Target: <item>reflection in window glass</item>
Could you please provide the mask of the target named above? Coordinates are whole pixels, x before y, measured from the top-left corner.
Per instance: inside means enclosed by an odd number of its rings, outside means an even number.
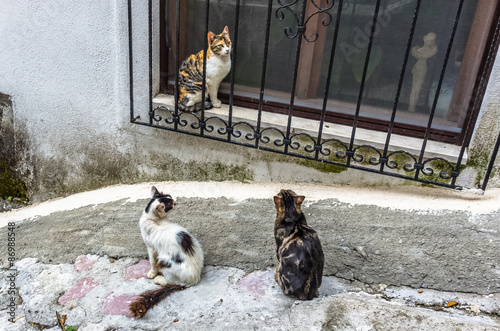
[[[399,101],[396,122],[426,127],[436,92],[459,2],[455,0],[429,1],[423,0],[421,5],[412,45],[412,53],[409,57]],[[417,0],[382,0],[361,103],[360,116],[381,120],[390,120],[415,8]],[[345,0],[344,3],[328,97],[327,111],[338,114],[353,114],[357,103],[375,7],[375,0]],[[296,92],[296,104],[320,112],[324,98],[338,2],[334,1],[335,5],[330,11],[331,23],[325,27],[321,24],[328,14],[319,14],[307,24],[306,35],[318,31],[319,39],[312,43],[302,40],[301,57],[298,67],[298,78]],[[262,77],[267,11],[267,2],[259,0],[241,0],[235,80],[236,93],[258,97]],[[288,38],[283,31],[288,27],[296,30],[295,16],[289,11],[283,9],[284,19],[279,21],[276,14],[279,4],[275,1],[273,5],[267,63],[265,98],[288,103],[290,98],[295,61],[297,38]],[[465,0],[458,27],[438,99],[433,127],[460,132],[458,116],[450,113],[450,105],[460,72],[478,2],[473,0]],[[205,43],[205,0],[188,0],[182,3],[187,9],[185,13],[185,39],[181,47],[183,56],[198,52]],[[235,0],[210,1],[209,29],[219,34],[225,25],[229,26],[232,38],[234,31]],[[303,1],[298,1],[288,8],[299,16]],[[221,87],[227,90],[229,79],[228,75]],[[317,0],[324,8],[331,2]],[[313,7],[308,0],[308,11]]]
[[[453,27],[458,1],[423,1],[421,5],[410,56],[408,62],[398,107],[398,111],[411,112],[418,114],[429,114],[431,109]],[[403,63],[416,1],[392,1],[382,1],[377,28],[369,62],[362,102],[361,112],[379,114],[380,118],[388,119],[392,110]],[[329,94],[331,106],[351,108],[340,102],[355,104],[357,100],[366,54],[375,6],[373,1],[348,1],[344,7]],[[451,99],[461,65],[473,19],[477,2],[472,0],[465,2],[442,85],[435,113],[436,117],[446,119]],[[322,71],[326,71],[328,67],[329,46],[324,49]],[[318,92],[323,93],[325,84],[323,79]],[[327,39],[332,40],[333,29],[329,29]],[[412,118],[404,113],[401,119]]]

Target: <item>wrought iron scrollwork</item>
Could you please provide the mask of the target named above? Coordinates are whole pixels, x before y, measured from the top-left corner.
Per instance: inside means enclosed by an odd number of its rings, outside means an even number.
[[[255,130],[254,126],[246,122],[241,121],[233,124],[232,127],[228,128],[229,131],[234,138],[239,138],[242,136],[242,132],[236,128],[240,126],[245,126],[249,128],[250,130],[255,132]],[[245,139],[248,139],[246,136]]]
[[[136,80],[134,78],[136,73],[143,74],[133,64],[137,62],[133,46],[134,35],[131,0],[128,6],[130,97],[130,119],[133,123],[211,139],[311,160],[368,171],[416,181],[457,188],[456,180],[459,175],[464,148],[461,152],[456,165],[440,157],[417,160],[417,156],[405,151],[388,152],[390,138],[393,128],[392,123],[389,127],[386,146],[383,151],[371,145],[353,146],[354,136],[348,144],[337,138],[324,139],[322,130],[318,132],[317,139],[309,133],[297,131],[291,125],[293,117],[296,86],[301,53],[302,38],[309,42],[316,42],[322,32],[318,30],[331,25],[334,20],[336,24],[330,59],[331,67],[334,63],[334,51],[338,48],[337,39],[343,10],[351,15],[360,1],[350,0],[277,0],[277,2],[269,2],[267,7],[266,26],[259,107],[259,114],[256,120],[233,122],[232,101],[231,97],[228,115],[214,116],[213,112],[191,113],[179,112],[175,106],[154,106],[153,99],[149,99],[149,111],[145,112],[145,122],[135,111]],[[283,26],[290,25],[284,29],[285,37],[297,40],[294,71],[286,130],[281,127],[270,127],[262,121],[261,112],[264,108],[265,83],[270,34],[271,20],[274,14]],[[149,57],[149,96],[153,96],[153,32],[153,7],[150,0],[148,8]],[[440,84],[443,79],[463,5],[465,0],[460,0],[444,64],[441,71]],[[176,11],[176,36],[175,63],[179,60],[179,47],[180,5]],[[408,54],[413,36],[421,1],[417,1],[413,22],[407,46]],[[373,35],[382,0],[377,0],[373,18],[372,33]],[[327,110],[325,102],[320,119],[319,128],[329,119],[325,115]],[[207,0],[206,7],[205,24],[208,30],[209,9],[210,5]],[[399,96],[399,85],[391,123],[394,122]],[[240,1],[238,1],[234,27],[238,27]],[[423,141],[427,141],[431,133],[431,120]],[[401,72],[401,86],[403,81],[406,66],[406,62]],[[483,191],[486,184],[491,169],[489,169],[483,187]],[[232,75],[231,94],[234,87],[234,75]],[[425,143],[419,154],[425,154]],[[336,19],[332,15],[337,4]],[[237,45],[236,30],[234,36],[234,44]],[[233,64],[237,54],[233,51]],[[361,92],[357,103],[363,99]],[[493,167],[494,156],[489,164]],[[139,91],[145,91],[145,87],[141,86]],[[329,72],[327,82],[331,81]],[[489,50],[494,54],[494,47]],[[179,97],[175,93],[174,100]],[[356,111],[355,119],[359,116]],[[496,37],[499,29],[497,25]],[[500,144],[499,138],[496,148]],[[493,57],[488,54],[488,59]],[[371,48],[372,39],[369,44]]]
[[[323,146],[328,143],[333,143],[338,144],[343,147],[343,150],[336,151],[334,156],[338,159],[344,159],[347,157],[347,153],[349,149],[349,147],[345,143],[340,140],[335,138],[330,138],[332,139],[327,139],[325,140],[320,144],[321,148],[319,151],[319,154],[324,155],[322,156],[328,157],[332,154],[332,150]]]
[[[295,149],[293,150],[298,150],[300,147],[301,146],[299,142],[293,142],[293,139],[296,137],[305,137],[311,140],[312,144],[312,146],[310,145],[306,145],[304,148],[305,151],[309,153],[313,152],[314,150],[313,146],[316,144],[315,138],[314,138],[310,135],[306,133],[296,133],[290,137],[290,145],[289,143],[290,148]]]
[[[161,122],[163,119],[161,115],[156,114],[157,110],[167,111],[171,115],[163,120],[168,124],[171,125],[177,123],[179,126],[184,127],[188,125],[188,121],[184,119],[181,119],[179,115],[176,116],[173,110],[172,111],[169,107],[163,106],[159,106],[150,111],[150,118],[152,121]]]
[[[216,116],[212,116],[205,119],[205,124],[204,128],[206,132],[210,133],[214,132],[214,126],[207,123],[212,122],[219,122],[221,127],[223,128],[226,127],[227,129],[228,125],[227,121],[226,121],[221,118]],[[221,129],[219,128],[217,131],[218,131]]]
[[[290,7],[294,5],[299,1],[295,0],[288,4],[283,4],[281,0],[278,0],[278,4],[281,6],[275,11],[276,18],[280,21],[284,20],[285,16],[285,10],[292,14],[293,15],[298,27],[300,24],[300,20],[298,16]],[[286,27],[284,31],[285,35],[289,38],[293,39],[294,38],[299,34],[298,28],[294,33],[291,27]]]
[[[360,149],[368,149],[373,152],[377,154],[378,154],[379,158],[371,157],[370,157],[368,161],[371,165],[375,165],[380,164],[380,163],[379,159],[383,156],[379,150],[372,146],[368,145],[361,145],[353,149],[353,154],[352,158],[355,162],[360,163],[366,158],[361,154],[357,154]]]
[[[334,0],[331,0],[331,5],[329,4],[329,0],[326,1],[327,7],[323,8],[316,4],[315,0],[311,0],[311,3],[316,7],[317,11],[312,14],[308,17],[304,23],[304,27],[306,27],[308,22],[312,17],[320,14],[324,14],[326,15],[323,20],[322,23],[323,26],[328,26],[332,21],[332,16],[329,12],[329,10],[333,8],[334,4]],[[304,39],[308,41],[308,42],[312,42],[316,41],[319,36],[317,31],[316,33],[316,31],[312,33],[310,37],[307,37],[304,32]]]
[[[417,161],[416,157],[407,151],[400,150],[392,152],[384,156],[378,148],[366,144],[357,146],[351,150],[348,144],[337,138],[323,139],[319,141],[310,134],[303,132],[299,132],[288,136],[284,131],[276,127],[265,127],[260,129],[252,124],[242,121],[231,123],[221,117],[213,116],[202,118],[198,113],[184,112],[175,113],[172,109],[166,106],[158,106],[149,112],[151,122],[159,123],[163,122],[168,128],[176,125],[181,129],[187,127],[193,130],[202,130],[213,137],[220,136],[220,140],[232,138],[258,143],[265,145],[272,144],[277,147],[282,148],[287,145],[291,150],[298,151],[310,158],[312,157],[320,161],[344,164],[348,157],[355,163],[374,166],[382,164],[388,168],[398,171],[405,171],[407,176],[419,170],[421,176],[428,177],[438,175],[440,180],[448,180],[458,177],[460,171],[456,171],[453,164],[441,157],[430,158],[421,163]],[[157,114],[158,111],[165,112],[169,115]]]
[[[426,167],[426,165],[430,165],[430,163],[438,161],[450,170],[446,171],[443,170],[439,171],[439,177],[446,180],[450,179],[453,177],[459,176],[457,175],[459,174],[454,171],[454,166],[448,161],[443,158],[439,157],[434,157],[436,158],[431,158],[422,163],[423,167],[421,171],[425,176],[433,176],[435,171],[434,169],[430,167]]]
[[[270,131],[274,131],[280,134],[283,138],[284,140],[285,135],[282,131],[277,128],[273,127],[267,127],[269,128],[265,128],[259,133],[261,133],[260,142],[265,144],[269,143],[271,139],[270,139],[268,135],[264,135],[264,132]],[[277,146],[282,146],[281,141],[278,139],[273,143]]]
[[[408,163],[403,164],[403,169],[407,172],[411,172],[415,171],[414,164],[418,163],[417,162],[416,158],[411,154],[409,152],[403,151],[396,151],[387,155],[387,157],[384,163],[388,168],[393,169],[397,169],[399,166],[398,162],[394,161],[396,160],[391,160],[391,158],[398,155],[402,155],[406,157],[408,157],[413,160],[413,166],[412,164]]]
[[[309,42],[314,42],[318,39],[319,35],[317,31],[313,32],[308,37],[305,32],[306,32],[307,25],[311,18],[317,15],[322,14],[326,16],[323,18],[322,25],[327,26],[331,23],[333,19],[331,14],[329,11],[333,8],[334,4],[334,0],[326,0],[327,7],[322,7],[317,4],[315,0],[310,0],[311,3],[317,10],[314,12],[302,22],[299,16],[292,8],[299,0],[295,0],[287,4],[282,2],[282,0],[278,0],[278,3],[280,6],[275,13],[277,19],[281,21],[285,19],[285,12],[288,12],[292,14],[297,24],[295,30],[291,27],[286,27],[284,31],[285,35],[289,38],[292,39],[296,38],[299,34],[302,34],[305,40]]]
[[[169,111],[171,113],[172,113],[170,109],[169,108],[164,106],[161,106],[149,111],[149,116],[151,121],[161,122],[162,118],[160,115],[156,114],[156,110],[159,109],[161,109]]]

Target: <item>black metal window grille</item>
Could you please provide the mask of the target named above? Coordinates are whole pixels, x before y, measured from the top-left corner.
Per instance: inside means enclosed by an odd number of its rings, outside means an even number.
[[[154,104],[153,96],[153,1],[148,0],[149,109],[147,122],[135,113],[134,100],[135,87],[134,76],[134,58],[132,1],[128,0],[130,95],[130,115],[132,123],[182,133],[321,162],[337,166],[346,167],[439,186],[462,189],[457,183],[468,144],[463,144],[454,163],[440,156],[428,157],[426,153],[437,104],[463,8],[464,0],[457,0],[453,23],[426,129],[419,153],[414,153],[404,150],[389,150],[401,92],[422,0],[416,0],[404,56],[390,121],[387,129],[384,147],[378,148],[368,144],[355,144],[364,89],[370,62],[382,0],[376,0],[375,8],[372,19],[350,139],[344,141],[338,138],[326,137],[323,132],[326,125],[334,126],[335,122],[326,122],[326,108],[330,80],[337,47],[339,27],[342,19],[342,11],[347,0],[326,0],[322,7],[314,0],[294,0],[289,2],[277,0],[278,8],[273,8],[273,0],[268,0],[267,15],[262,22],[266,28],[259,100],[256,119],[245,121],[233,116],[233,102],[235,78],[235,69],[238,65],[238,32],[241,4],[241,0],[236,0],[234,18],[232,65],[230,76],[229,108],[227,114],[214,114],[203,108],[197,113],[180,112],[176,101],[172,106]],[[329,58],[325,95],[316,131],[297,129],[293,124],[296,119],[295,95],[302,42],[315,42],[319,34],[307,30],[307,22],[315,15],[326,15],[322,25],[334,25],[333,42]],[[269,125],[263,118],[263,111],[269,44],[270,25],[272,19],[283,20],[286,15],[292,15],[297,25],[284,27],[284,33],[289,38],[297,41],[286,125]],[[500,22],[496,16],[496,24],[472,107],[477,114],[499,43]],[[175,4],[175,34],[176,38],[175,67],[177,71],[182,60],[179,56],[181,1],[177,0]],[[500,133],[481,187],[485,190],[497,155],[500,143]],[[205,0],[205,36],[209,30],[210,0]],[[472,116],[464,126],[465,136],[470,136],[474,127]],[[306,17],[306,6],[314,6],[313,13]],[[178,90],[174,89],[174,100],[178,100]],[[207,49],[208,43],[206,38],[202,49]],[[179,83],[175,74],[175,86]],[[203,89],[202,105],[205,98]],[[203,81],[207,80],[203,72]]]

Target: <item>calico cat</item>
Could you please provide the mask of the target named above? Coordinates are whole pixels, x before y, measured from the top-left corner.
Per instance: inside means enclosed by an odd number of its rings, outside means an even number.
[[[170,195],[161,193],[153,186],[151,191],[152,197],[139,221],[142,237],[147,247],[151,268],[147,274],[147,278],[154,279],[154,283],[163,287],[142,293],[129,307],[134,317],[143,317],[148,310],[174,292],[196,284],[200,281],[204,258],[202,249],[198,241],[181,226],[167,221],[167,216],[172,210],[176,204]]]
[[[209,31],[207,35],[209,45],[206,56],[206,62],[205,109],[209,109],[213,107],[217,108],[221,108],[221,102],[217,97],[219,86],[221,82],[229,72],[231,68],[231,59],[230,55],[231,49],[231,42],[227,25],[221,34],[217,35]],[[201,110],[202,98],[203,66],[204,50],[201,51],[188,57],[181,65],[178,76],[179,88],[179,97],[178,106],[179,110],[186,112],[196,112]],[[211,103],[207,100],[209,95]]]
[[[321,285],[324,265],[324,257],[321,244],[317,234],[313,229],[308,226],[304,215],[301,210],[301,205],[305,197],[296,194],[290,190],[282,190],[274,197],[274,201],[277,211],[277,215],[274,228],[275,242],[277,247],[276,251],[278,262],[275,274],[275,279],[280,286],[284,294],[291,297],[302,300],[311,300],[319,295],[318,290]]]

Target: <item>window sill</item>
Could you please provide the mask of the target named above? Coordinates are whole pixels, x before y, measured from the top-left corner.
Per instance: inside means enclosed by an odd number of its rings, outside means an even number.
[[[457,162],[461,147],[459,146],[428,140],[426,147],[425,157],[430,158],[439,157],[453,163]],[[388,151],[396,151],[403,150],[418,157],[423,143],[423,139],[403,136],[392,133]],[[384,149],[387,133],[358,128],[357,127],[354,142],[355,145],[370,145],[381,150]],[[324,123],[322,138],[325,139],[337,138],[345,143],[349,143],[352,132],[352,127],[331,123]],[[288,116],[281,114],[266,112],[262,111],[261,127],[276,127],[285,131],[287,126]],[[301,132],[309,134],[315,137],[318,131],[319,121],[294,117],[292,120],[292,128],[297,132]],[[250,124],[256,124],[257,120],[257,110],[236,106],[232,106],[233,115],[232,122],[244,121]],[[227,104],[223,104],[221,108],[215,108],[205,111],[205,117],[216,116],[227,121],[229,110]],[[170,107],[173,111],[174,99],[173,95],[159,94],[153,100],[155,106],[165,106]],[[467,152],[465,152],[462,162],[464,165],[468,158]]]

